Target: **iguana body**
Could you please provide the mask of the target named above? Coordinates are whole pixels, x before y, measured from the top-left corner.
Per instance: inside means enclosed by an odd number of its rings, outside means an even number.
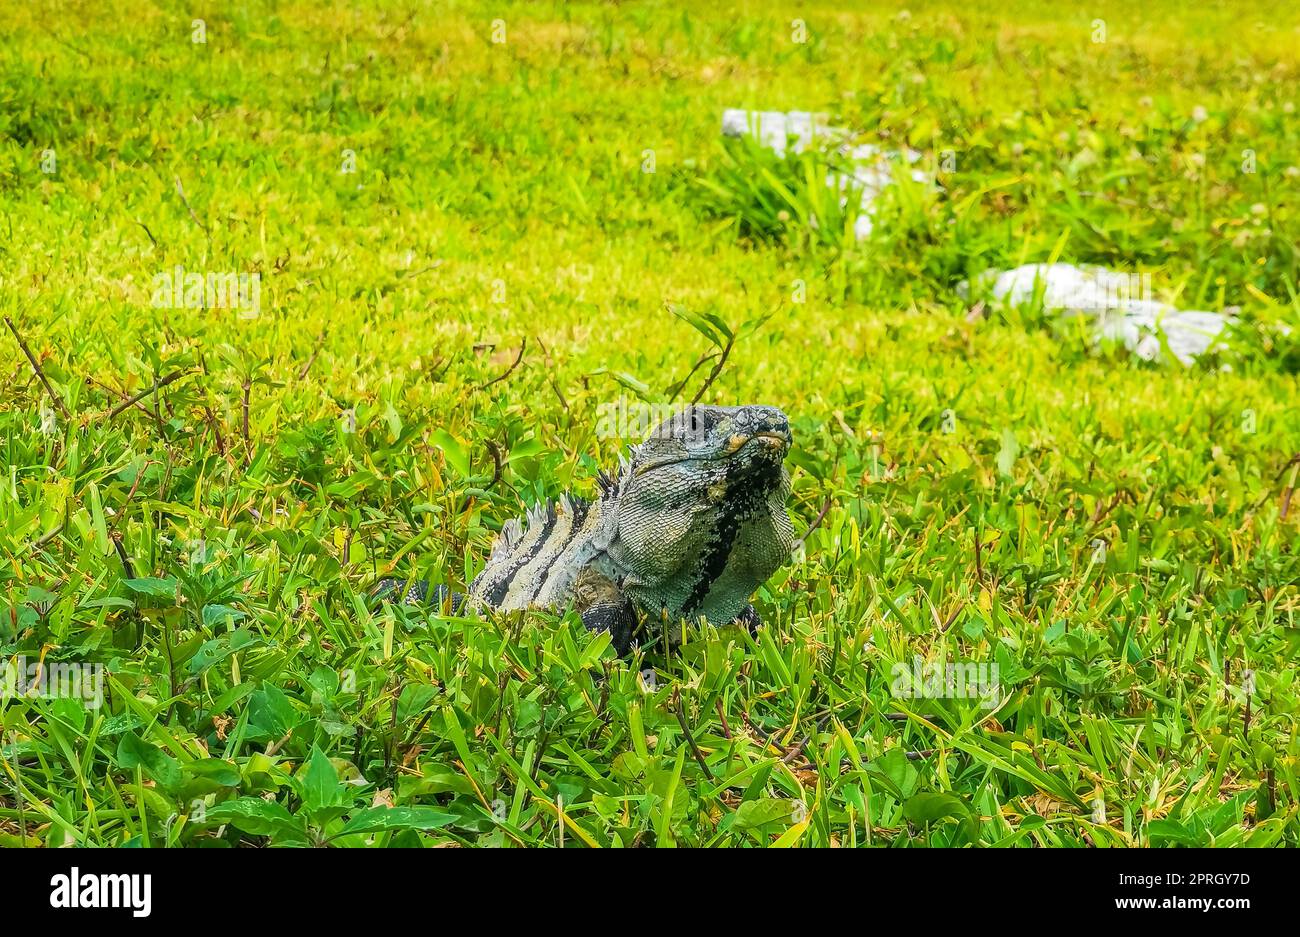
[[[661,425],[621,463],[616,475],[601,474],[599,497],[591,503],[565,496],[504,525],[487,564],[464,597],[469,605],[502,610],[575,607],[589,628],[611,631],[615,648],[625,654],[641,621],[661,622],[671,627],[684,618],[722,624],[738,619],[758,622],[748,598],[789,556],[794,534],[785,508],[790,482],[782,462],[791,442],[788,420],[779,409],[759,406],[729,407],[691,406]],[[425,596],[420,588],[406,600]],[[388,580],[389,589],[405,584]]]

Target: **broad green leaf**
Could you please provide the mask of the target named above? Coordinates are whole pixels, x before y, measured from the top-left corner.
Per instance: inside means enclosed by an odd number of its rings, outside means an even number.
[[[430,807],[415,806],[389,807],[366,808],[350,818],[336,836],[404,829],[419,830],[433,830],[457,820],[457,815]]]
[[[229,824],[250,835],[269,836],[273,841],[288,845],[305,843],[307,839],[306,828],[301,819],[292,815],[279,803],[256,797],[243,797],[219,803],[206,809],[203,818],[203,823],[207,826]]]
[[[471,464],[469,452],[465,444],[443,429],[437,429],[432,434],[433,441],[443,453],[448,464],[462,477],[469,477],[471,473]]]
[[[299,781],[299,792],[304,808],[311,812],[340,805],[346,803],[349,795],[340,780],[336,768],[329,758],[317,747],[313,747],[312,752],[300,774]]]
[[[129,579],[123,580],[123,584],[133,592],[158,598],[175,599],[177,586],[177,580],[173,578],[165,578],[147,577],[145,578]]]
[[[138,766],[142,768],[145,774],[165,790],[174,791],[180,786],[182,779],[181,766],[176,760],[156,746],[142,739],[133,732],[127,732],[119,741],[116,756],[117,763],[123,770],[131,772]]]

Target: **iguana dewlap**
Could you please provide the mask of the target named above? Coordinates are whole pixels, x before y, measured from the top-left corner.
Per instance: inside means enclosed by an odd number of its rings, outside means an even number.
[[[783,463],[792,441],[787,417],[780,409],[764,406],[718,407],[690,406],[659,426],[621,462],[617,475],[601,474],[599,498],[590,502],[566,496],[533,509],[525,518],[505,524],[484,569],[471,584],[466,604],[502,610],[575,607],[590,629],[610,630],[617,652],[626,653],[642,620],[671,627],[683,619],[723,624],[739,619],[752,626],[758,622],[749,596],[787,560],[795,538],[786,509],[790,479]],[[406,594],[406,601],[423,601],[428,591],[418,582]],[[387,579],[381,586],[391,592],[407,583]]]

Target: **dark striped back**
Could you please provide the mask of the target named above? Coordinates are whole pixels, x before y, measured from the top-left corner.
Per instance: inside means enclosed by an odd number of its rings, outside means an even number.
[[[516,521],[504,528],[488,564],[472,584],[471,592],[474,597],[493,608],[523,608],[531,604],[551,565],[581,528],[589,507],[588,502],[566,496],[531,511],[525,519],[526,528]]]

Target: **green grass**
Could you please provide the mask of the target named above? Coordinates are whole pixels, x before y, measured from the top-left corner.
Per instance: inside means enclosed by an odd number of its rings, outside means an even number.
[[[352,13],[309,3],[245,3],[208,14],[206,45],[191,42],[191,10],[168,2],[125,15],[99,2],[0,11],[0,301],[68,413],[60,413],[8,329],[0,330],[0,655],[104,665],[106,700],[9,699],[0,710],[0,845],[972,845],[1300,845],[1296,456],[1300,450],[1294,329],[1300,329],[1296,9],[1276,2],[1219,11],[1099,1],[1085,16],[1051,4],[942,3],[903,15],[879,4],[748,4],[742,12],[673,5],[362,5]],[[622,662],[572,616],[460,617],[366,608],[365,587],[384,574],[462,585],[481,565],[495,529],[525,506],[568,489],[587,494],[622,443],[596,432],[604,406],[691,399],[726,337],[690,324],[708,314],[738,335],[704,401],[773,403],[792,415],[795,528],[815,527],[803,556],[758,592],[762,630],[691,628],[682,647]],[[1157,292],[1187,308],[1241,307],[1244,324],[1230,368],[1140,364],[1024,309],[971,317],[955,286],[982,268],[1043,260],[1061,258],[1151,272]],[[798,168],[717,141],[726,106],[823,110],[869,140],[957,158],[938,186],[898,185],[881,206],[875,237],[863,244],[797,223],[817,187],[799,184]],[[178,265],[195,272],[260,273],[261,311],[156,307],[153,277]],[[998,701],[897,698],[893,666],[919,658],[998,665]],[[123,401],[178,371],[183,375],[124,409]],[[807,20],[809,42],[791,42],[793,18]],[[791,183],[789,203],[757,175]]]

